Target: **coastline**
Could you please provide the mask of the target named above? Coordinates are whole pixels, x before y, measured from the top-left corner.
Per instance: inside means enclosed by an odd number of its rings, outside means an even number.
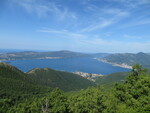
[[[5,61],[3,62],[8,61],[23,60],[31,60],[38,59],[36,60],[41,59],[62,59],[64,57],[42,57],[40,58],[33,58],[29,59],[27,58],[15,59],[0,59],[0,63],[1,62]]]
[[[105,75],[99,74],[89,73],[77,71],[75,72],[71,72],[74,74],[76,74],[85,78],[91,81],[95,82],[95,79],[98,77],[103,76]]]
[[[102,62],[110,64],[114,66],[125,68],[130,69],[132,69],[132,66],[130,66],[124,63],[120,64],[109,62],[106,60],[97,58],[93,58],[95,59]]]

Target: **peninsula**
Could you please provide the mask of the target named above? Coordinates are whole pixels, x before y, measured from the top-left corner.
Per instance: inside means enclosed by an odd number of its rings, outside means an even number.
[[[114,66],[122,67],[123,68],[132,69],[132,66],[125,64],[126,63],[119,64],[111,62],[109,62],[106,60],[98,58],[93,58],[95,59],[102,62],[110,64]]]

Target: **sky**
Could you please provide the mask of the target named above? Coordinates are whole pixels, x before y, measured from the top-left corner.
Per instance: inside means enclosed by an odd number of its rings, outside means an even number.
[[[98,52],[113,53],[125,53],[150,52],[150,0],[0,0],[0,48],[9,49],[18,49],[41,50],[53,51],[62,50],[67,50],[81,52],[100,53]]]

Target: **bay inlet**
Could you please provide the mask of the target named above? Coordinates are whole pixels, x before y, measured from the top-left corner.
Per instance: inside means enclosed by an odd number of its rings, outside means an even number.
[[[71,72],[82,72],[89,73],[100,74],[105,75],[110,74],[114,72],[122,72],[129,71],[131,70],[126,68],[114,66],[110,64],[100,61],[97,60],[90,57],[79,57],[77,58],[71,58],[53,59],[41,59],[23,60],[14,60],[4,61],[6,62],[14,66],[15,66],[21,70],[25,72],[26,72],[34,68],[51,68],[57,70]]]

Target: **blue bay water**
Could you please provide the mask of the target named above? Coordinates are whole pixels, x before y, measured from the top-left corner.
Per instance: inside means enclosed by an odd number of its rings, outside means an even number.
[[[72,58],[56,59],[40,59],[26,60],[22,60],[6,61],[10,64],[17,67],[18,68],[23,71],[26,72],[34,68],[52,68],[52,69],[64,71],[71,72],[79,71],[89,73],[104,74],[110,74],[114,72],[120,72],[129,71],[129,69],[113,66],[110,64],[104,63],[95,59],[87,57],[84,57],[80,58]]]

